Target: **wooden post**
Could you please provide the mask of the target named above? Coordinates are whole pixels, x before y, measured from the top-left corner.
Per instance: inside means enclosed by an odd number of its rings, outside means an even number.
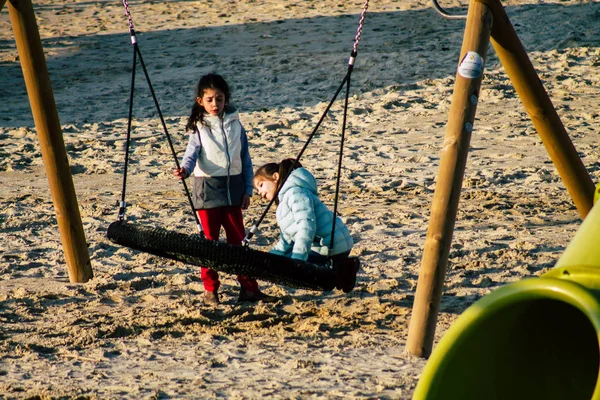
[[[492,11],[495,21],[491,35],[491,42],[496,52],[537,131],[547,151],[577,208],[580,215],[583,219],[592,208],[595,186],[566,131],[529,58],[505,12],[503,7],[499,0],[478,0],[488,6]]]
[[[70,170],[48,72],[31,0],[9,0],[8,5],[9,12],[32,112],[40,143],[45,168],[48,179],[69,274],[70,283],[85,282],[93,277],[90,260]]]
[[[428,357],[432,349],[438,313],[445,276],[447,262],[454,226],[476,109],[493,20],[491,12],[485,4],[472,0],[469,7],[460,59],[445,137],[435,191],[432,203],[430,218],[409,329],[406,348],[409,353],[421,357]]]
[[[431,354],[447,263],[469,144],[477,97],[470,107],[467,100],[471,92],[478,95],[481,79],[465,81],[461,76],[459,67],[437,182],[419,277],[408,334],[407,351],[416,356],[427,357]],[[595,188],[568,135],[499,0],[471,0],[461,55],[461,63],[471,47],[485,59],[485,49],[490,38],[496,52],[524,105],[528,113],[580,214],[584,218],[592,208]],[[470,122],[469,129],[464,128]]]

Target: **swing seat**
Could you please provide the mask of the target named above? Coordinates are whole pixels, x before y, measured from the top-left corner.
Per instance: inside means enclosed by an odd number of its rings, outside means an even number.
[[[251,249],[246,246],[232,245],[218,241],[209,240],[198,234],[186,234],[169,231],[163,228],[139,226],[123,221],[115,221],[108,227],[107,236],[114,243],[134,249],[185,263],[209,268],[229,274],[242,275],[289,287],[322,291],[330,291],[334,289],[339,279],[336,275],[336,270],[326,265],[318,265],[266,252]],[[353,264],[358,266],[359,262],[357,258],[353,258]],[[347,286],[342,289],[347,292],[353,289]]]

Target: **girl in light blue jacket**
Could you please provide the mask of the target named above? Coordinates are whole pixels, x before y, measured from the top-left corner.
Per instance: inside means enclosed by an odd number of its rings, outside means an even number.
[[[287,159],[279,163],[271,163],[263,165],[255,173],[253,183],[260,196],[265,199],[271,201],[280,189],[275,201],[277,205],[276,218],[281,231],[279,240],[275,246],[270,252],[276,254],[314,263],[320,264],[325,262],[329,259],[336,261],[347,259],[353,246],[353,240],[348,229],[339,217],[335,216],[335,230],[333,236],[333,246],[331,246],[332,229],[334,214],[321,201],[318,196],[316,178],[298,163],[290,173],[290,169],[294,164],[294,159]]]

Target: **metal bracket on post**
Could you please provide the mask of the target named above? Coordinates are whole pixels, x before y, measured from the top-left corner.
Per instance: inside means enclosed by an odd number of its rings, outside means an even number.
[[[437,0],[432,0],[432,3],[435,10],[443,17],[447,19],[464,20],[462,19],[466,20],[467,19],[467,15],[455,15],[447,13],[447,11],[440,6]]]

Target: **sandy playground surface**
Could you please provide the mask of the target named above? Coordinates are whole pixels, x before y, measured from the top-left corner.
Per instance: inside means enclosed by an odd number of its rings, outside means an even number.
[[[58,108],[95,277],[85,284],[70,284],[53,207],[6,6],[0,15],[0,394],[0,398],[229,398],[233,399],[284,398],[410,398],[426,361],[406,355],[404,349],[465,22],[441,19],[426,0],[372,1],[367,15],[352,83],[340,211],[358,242],[353,252],[364,262],[353,293],[305,291],[259,282],[265,292],[282,297],[276,304],[237,305],[238,282],[223,275],[221,307],[204,306],[198,268],[114,245],[105,236],[107,226],[116,219],[121,189],[132,55],[124,9],[119,1],[41,0],[34,5]],[[297,154],[343,77],[363,1],[208,1],[132,1],[130,5],[141,49],[176,150],[181,157],[187,140],[184,129],[198,77],[213,70],[227,77],[248,134],[255,166]],[[441,337],[457,316],[476,300],[504,284],[539,275],[552,267],[582,221],[500,63],[490,47],[452,246],[436,338]],[[600,4],[594,1],[505,1],[506,10],[594,182],[600,174],[598,135],[600,100]],[[196,230],[180,183],[170,176],[174,164],[141,71],[138,67],[132,152],[127,195],[129,220],[190,233]],[[338,100],[302,161],[318,177],[323,200],[332,205],[342,103]],[[252,246],[267,251],[277,238],[273,212],[269,214]],[[264,208],[257,196],[245,216],[248,228]],[[442,3],[453,13],[465,12],[466,1]]]

